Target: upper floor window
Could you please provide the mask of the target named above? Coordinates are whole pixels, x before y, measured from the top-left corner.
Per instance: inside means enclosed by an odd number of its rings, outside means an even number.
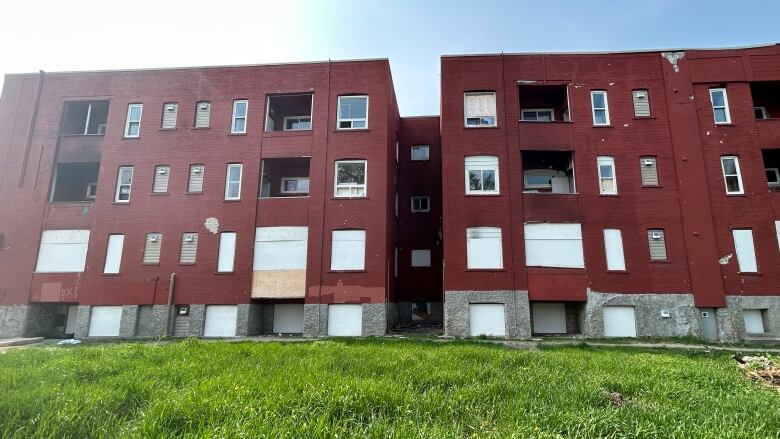
[[[246,133],[247,116],[248,108],[248,100],[235,100],[233,104],[233,112],[231,128],[231,134],[241,134]]]
[[[365,197],[367,193],[366,175],[367,173],[367,160],[345,160],[336,162],[335,173],[335,184],[334,197]]]
[[[465,164],[466,194],[499,194],[498,164],[498,158],[493,156],[474,156],[465,158]]]
[[[497,125],[496,118],[496,92],[470,92],[464,94],[464,118],[466,127],[492,127]]]
[[[591,91],[592,114],[593,116],[593,125],[602,126],[610,125],[610,122],[608,106],[607,92],[602,90]]]
[[[119,168],[115,197],[115,202],[120,203],[125,203],[129,202],[134,168],[131,166],[124,166]]]
[[[615,168],[614,158],[607,156],[598,156],[597,161],[600,194],[605,195],[614,195],[618,193],[617,190]]]
[[[168,186],[170,175],[170,166],[166,165],[160,165],[155,167],[155,172],[153,182],[153,188],[152,192],[157,193],[168,193]]]
[[[309,194],[309,177],[283,177],[281,180],[281,194]]]
[[[124,138],[136,138],[140,136],[140,125],[142,113],[143,105],[141,104],[129,104],[128,107]]]
[[[343,130],[348,129],[363,129],[368,128],[368,96],[338,96],[338,118],[337,129]]]
[[[737,156],[721,156],[721,163],[725,186],[726,186],[726,193],[730,195],[735,195],[744,194],[744,188],[743,190],[741,175],[738,158]]]
[[[425,213],[430,212],[430,196],[411,196],[411,211],[414,213]]]
[[[196,109],[194,126],[197,128],[208,128],[210,124],[210,119],[211,101],[200,101],[196,103]]]
[[[101,135],[105,134],[107,118],[109,106],[109,101],[69,101],[64,103],[64,108],[61,132],[64,135]]]
[[[651,116],[650,108],[649,103],[649,94],[647,89],[632,90],[632,98],[634,110],[634,117],[647,117]]]
[[[242,175],[242,164],[238,163],[227,164],[225,192],[225,200],[240,200],[241,183]]]
[[[415,145],[411,147],[411,161],[429,161],[429,145]]]
[[[201,164],[194,164],[190,165],[188,181],[187,192],[192,193],[199,193],[203,191],[203,183],[205,170],[205,166]]]
[[[546,108],[544,109],[523,109],[521,112],[521,120],[524,121],[547,122],[554,121],[554,110],[550,108]]]
[[[726,90],[726,88],[712,88],[709,90],[715,124],[727,124],[731,123],[728,101]]]
[[[176,129],[178,110],[178,103],[172,102],[167,103],[163,104],[163,108],[161,125],[161,129]]]

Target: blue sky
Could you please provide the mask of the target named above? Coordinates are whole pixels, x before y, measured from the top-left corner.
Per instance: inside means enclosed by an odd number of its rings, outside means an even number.
[[[137,0],[132,2],[108,0],[3,0],[0,4],[0,72],[78,70],[288,62],[334,59],[390,58],[401,115],[439,114],[439,57],[443,54],[560,51],[599,51],[689,47],[727,47],[780,42],[780,1],[609,1],[560,1],[555,2],[430,0],[373,1],[369,0],[285,0],[281,2],[229,0]],[[172,43],[161,44],[163,37]]]

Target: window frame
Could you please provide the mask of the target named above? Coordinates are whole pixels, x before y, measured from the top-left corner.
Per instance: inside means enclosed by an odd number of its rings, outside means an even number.
[[[730,110],[727,93],[727,87],[714,87],[709,89],[709,94],[711,103],[711,107],[713,114],[713,120],[716,125],[724,125],[731,124]],[[724,106],[716,106],[714,102],[713,97],[714,92],[722,92],[723,96]],[[723,108],[725,115],[725,121],[720,122],[717,120],[716,111],[715,113],[716,108]]]
[[[520,120],[524,122],[538,122],[543,123],[556,121],[555,118],[555,113],[553,108],[529,108],[527,109],[521,109],[521,116]],[[547,120],[538,120],[538,112],[550,112],[551,117],[549,121]],[[536,113],[537,119],[525,119],[525,112],[532,112]]]
[[[334,163],[334,185],[333,198],[368,198],[367,187],[368,179],[367,160],[363,159],[347,159],[345,160],[336,160]],[[339,164],[348,164],[350,163],[362,163],[364,170],[364,184],[358,184],[348,183],[338,184],[338,178],[339,175],[338,170]],[[338,195],[338,189],[340,188],[344,189],[346,188],[350,189],[350,195]],[[352,189],[362,187],[363,191],[362,195],[352,195]]]
[[[248,127],[248,109],[249,99],[235,99],[233,102],[233,107],[231,121],[231,134],[246,134]],[[245,112],[244,116],[240,117],[237,116],[236,113],[237,106],[242,103],[245,104]],[[236,122],[238,119],[242,119],[244,123],[243,127],[243,131],[236,131]]]
[[[336,131],[362,130],[365,130],[369,128],[369,95],[365,94],[359,94],[357,95],[342,95],[337,97],[337,115]],[[347,99],[350,98],[364,98],[366,103],[366,114],[364,118],[351,118],[341,119],[341,105],[342,99]],[[365,126],[361,127],[353,127],[355,121],[365,121]],[[341,127],[341,122],[350,122],[350,127]]]
[[[767,111],[765,106],[754,106],[754,116],[756,111],[760,111],[762,117],[758,118],[757,116],[755,120],[764,120],[769,119],[769,115]]]
[[[92,182],[88,183],[86,188],[85,199],[91,201],[96,199],[97,189],[97,182]]]
[[[653,114],[651,106],[649,100],[649,88],[640,88],[638,89],[632,89],[632,106],[634,118],[652,118]],[[644,93],[645,95],[644,99],[647,103],[648,113],[647,115],[638,115],[637,113],[636,100],[642,98],[638,98],[638,93]]]
[[[465,192],[466,195],[500,195],[500,187],[499,172],[500,164],[497,156],[466,156],[464,159]],[[481,185],[484,189],[484,177],[482,173],[487,170],[491,170],[494,171],[495,181],[495,190],[486,190],[482,189],[478,190],[471,190],[470,185],[470,171],[474,171],[477,170],[481,171],[480,178]],[[476,158],[479,157],[489,157],[492,159],[496,159],[496,164],[494,169],[489,169],[486,164],[478,169],[470,169],[466,162],[470,158]]]
[[[780,168],[774,167],[770,168],[764,168],[765,174],[769,171],[773,172],[775,176],[775,181],[771,183],[768,179],[767,182],[768,186],[773,187],[780,186]]]
[[[597,170],[599,186],[599,194],[602,195],[613,196],[618,194],[615,160],[613,156],[597,156]],[[601,167],[607,160],[611,166],[612,170],[612,177],[606,177],[602,176]],[[612,180],[613,190],[611,191],[607,191],[604,189],[603,180],[610,179]]]
[[[591,90],[590,94],[591,98],[592,121],[594,126],[610,126],[611,124],[610,116],[609,112],[608,95],[607,90]],[[604,101],[604,107],[596,107],[595,103],[594,96],[599,94],[603,95]],[[598,123],[596,117],[596,111],[604,111],[605,117],[605,123]]]
[[[114,203],[120,203],[125,204],[130,202],[131,195],[132,189],[132,185],[134,170],[134,166],[120,166],[118,169],[116,184],[115,192]],[[122,184],[121,181],[123,172],[128,170],[130,171],[130,183]],[[127,196],[126,200],[119,200],[121,189],[124,185],[128,187]]]
[[[287,194],[304,194],[308,195],[310,190],[303,191],[299,190],[291,191],[287,191],[285,188],[285,182],[293,180],[300,182],[301,180],[305,180],[310,183],[310,177],[282,177],[281,180],[280,193]]]
[[[241,199],[241,193],[243,170],[243,163],[228,163],[226,166],[226,177],[225,182],[224,201],[237,201]],[[229,191],[231,183],[236,183],[230,181],[230,169],[236,167],[239,169],[238,180],[238,193],[236,197],[229,197]]]
[[[430,196],[424,195],[416,195],[411,197],[411,213],[430,213],[431,209]],[[427,205],[427,209],[415,209],[415,200],[422,200],[426,200]]]
[[[187,193],[192,194],[199,194],[203,193],[204,189],[205,179],[205,164],[199,163],[194,163],[189,166],[187,185]],[[201,176],[201,183],[199,191],[190,191],[191,186],[192,174],[195,173],[194,170],[196,168],[200,168],[200,172],[198,172]]]
[[[432,268],[432,253],[431,249],[412,249],[410,253],[410,267],[415,268]],[[418,252],[427,252],[427,265],[415,265],[415,253]]]
[[[160,130],[176,130],[178,126],[178,119],[179,115],[178,112],[179,102],[164,102],[162,108]],[[174,106],[173,112],[175,112],[176,116],[174,119],[172,127],[164,127],[165,119],[165,114],[168,110],[168,106]]]
[[[474,91],[470,92],[464,92],[463,99],[463,119],[465,128],[489,128],[498,126],[497,115],[497,95],[496,91]],[[489,116],[481,115],[469,117],[466,112],[467,106],[467,96],[476,96],[477,95],[492,95],[494,104],[494,114]],[[475,124],[469,124],[469,119],[479,119],[480,123]],[[491,118],[493,119],[492,123],[481,123],[485,118]]]
[[[296,116],[283,116],[283,131],[312,131],[312,120],[311,115],[300,115]],[[297,119],[300,124],[300,119],[304,119],[308,119],[308,124],[309,124],[308,128],[287,128],[287,121]]]
[[[130,103],[127,108],[126,121],[124,133],[124,138],[139,138],[141,130],[141,124],[143,109],[143,103]],[[133,108],[140,108],[139,114],[137,120],[131,120],[131,116]],[[137,124],[138,130],[135,135],[130,134],[130,130],[131,124]]]
[[[419,144],[417,145],[412,145],[410,149],[410,161],[430,161],[430,145],[424,144]],[[414,150],[425,150],[425,159],[415,158]]]
[[[739,157],[735,155],[727,155],[720,157],[721,168],[724,181],[725,190],[727,195],[744,195],[744,188],[743,181],[741,175],[741,169],[739,163]],[[736,174],[731,174],[727,175],[725,171],[724,160],[733,160],[735,166]],[[739,185],[739,191],[729,191],[727,177],[736,177]]]

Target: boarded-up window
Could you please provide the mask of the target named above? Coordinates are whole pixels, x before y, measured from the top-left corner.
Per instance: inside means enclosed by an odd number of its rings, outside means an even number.
[[[308,227],[261,227],[256,229],[255,248],[253,266],[253,270],[292,270],[305,269],[307,261],[307,245]]]
[[[118,274],[120,270],[122,253],[123,249],[124,235],[119,234],[109,235],[104,268],[104,273],[109,274]]]
[[[607,267],[608,270],[625,270],[625,264],[621,229],[606,229],[603,231],[604,235],[604,239]]]
[[[500,228],[492,227],[475,227],[466,229],[467,251],[467,269],[503,269],[502,243],[502,232]]]
[[[635,311],[634,307],[628,306],[607,306],[603,308],[604,337],[636,337],[636,324]]]
[[[236,335],[237,313],[237,306],[233,305],[210,305],[206,307],[203,337],[233,337]]]
[[[665,243],[665,234],[663,230],[659,229],[649,229],[648,232],[648,240],[650,256],[650,260],[667,260],[667,255]]]
[[[155,264],[159,263],[160,259],[161,245],[163,237],[161,233],[150,233],[146,235],[146,240],[144,249],[143,262],[145,264]]]
[[[502,337],[506,335],[505,312],[505,304],[469,304],[469,334],[472,336],[489,336]]]
[[[122,306],[95,306],[91,308],[90,322],[88,336],[93,337],[116,337],[120,335],[121,316],[122,312]]]
[[[775,221],[776,236],[778,244],[778,248],[780,249],[780,221]]]
[[[176,128],[178,109],[178,103],[165,103],[163,106],[161,129],[174,129]]]
[[[635,117],[648,117],[652,114],[650,112],[649,99],[649,95],[648,90],[644,89],[634,90],[632,93],[634,111]]]
[[[757,265],[752,230],[748,229],[736,229],[732,231],[736,254],[740,272],[757,272]]]
[[[525,235],[526,266],[532,266],[574,268],[584,268],[584,262],[582,240],[581,225],[577,223],[526,223],[524,227]]]
[[[329,336],[358,336],[362,335],[362,305],[358,304],[332,304],[328,306],[328,318],[327,322],[328,326],[327,332]]]
[[[209,127],[210,119],[211,101],[198,101],[196,105],[195,128],[205,128]]]
[[[167,193],[170,173],[170,166],[164,165],[160,165],[155,167],[155,172],[153,186],[153,193]]]
[[[411,255],[411,267],[431,267],[431,251],[427,249],[423,250],[412,250]]]
[[[182,237],[180,255],[180,264],[191,264],[196,262],[198,239],[198,233],[184,233]]]
[[[642,183],[643,186],[658,186],[659,184],[657,170],[657,164],[656,157],[650,156],[644,156],[640,158],[640,168]]]
[[[465,126],[469,127],[490,126],[496,126],[496,96],[495,92],[475,92],[464,94],[464,112]]]
[[[365,230],[333,230],[332,236],[331,270],[365,270],[365,246],[366,234]]]
[[[190,166],[188,183],[188,187],[187,191],[191,193],[199,193],[203,191],[203,183],[205,170],[205,166],[201,164],[194,164]]]
[[[743,309],[743,318],[745,326],[745,332],[749,334],[761,334],[765,333],[764,318],[766,311],[761,309]]]
[[[220,238],[218,262],[217,272],[231,272],[234,270],[234,266],[236,243],[236,232],[224,232],[220,234]]]
[[[84,272],[86,260],[90,230],[47,230],[42,233],[40,246],[36,268],[36,272],[43,273],[55,273]]]

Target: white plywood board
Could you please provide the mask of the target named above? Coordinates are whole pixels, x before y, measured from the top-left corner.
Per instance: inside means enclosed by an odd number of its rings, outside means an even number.
[[[333,304],[328,306],[328,336],[360,336],[362,333],[362,304]]]
[[[120,326],[122,310],[122,306],[95,306],[91,308],[90,324],[88,334],[91,337],[116,337],[120,335]]]
[[[302,304],[274,304],[273,329],[273,333],[278,334],[298,334],[303,333],[304,305]]]
[[[634,307],[624,306],[606,306],[603,310],[604,337],[636,337],[636,328],[635,311]]]
[[[565,303],[532,303],[531,307],[533,322],[533,332],[540,334],[566,334],[566,326]]]
[[[218,265],[217,272],[232,272],[234,269],[236,242],[236,232],[224,232],[220,234]]]
[[[624,255],[621,230],[617,229],[606,229],[603,231],[604,235],[604,239],[607,267],[608,270],[617,270],[622,271],[626,269]]]
[[[308,227],[262,227],[256,229],[255,248],[253,266],[253,270],[305,270],[307,262],[307,245]]]
[[[42,235],[36,267],[36,272],[45,273],[60,273],[83,272],[85,268],[86,259],[90,230],[47,230],[42,233]]]
[[[489,227],[467,228],[467,268],[472,269],[503,269],[502,241],[502,233],[500,228]]]
[[[743,316],[745,327],[746,333],[751,334],[763,334],[765,330],[763,322],[762,310],[758,309],[744,309],[743,312]]]
[[[204,337],[234,337],[236,334],[237,312],[237,306],[233,305],[207,305],[206,309],[204,331]]]
[[[470,336],[477,336],[484,335],[491,336],[502,337],[506,335],[505,318],[505,308],[504,304],[469,304]]]
[[[120,272],[121,261],[124,239],[124,235],[109,235],[107,250],[104,268],[104,273],[111,274],[116,274]]]
[[[361,270],[365,269],[365,241],[366,235],[365,230],[334,230],[332,236],[331,270]]]
[[[584,268],[584,259],[581,230],[581,225],[577,223],[526,223],[524,228],[525,238],[526,266],[533,266],[567,268]]]
[[[740,272],[758,272],[752,230],[746,229],[736,229],[732,231],[735,247],[736,255]]]

